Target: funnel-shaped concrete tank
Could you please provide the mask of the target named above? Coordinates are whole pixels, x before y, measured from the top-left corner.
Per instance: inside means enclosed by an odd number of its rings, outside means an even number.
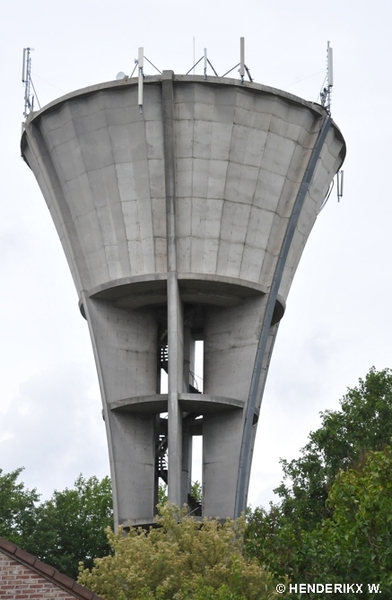
[[[28,118],[22,140],[22,154],[37,178],[59,234],[78,291],[82,313],[88,321],[100,383],[108,438],[116,521],[123,524],[149,523],[156,511],[158,477],[168,480],[169,499],[179,505],[190,500],[192,436],[203,436],[203,515],[235,517],[245,508],[254,439],[265,380],[278,325],[300,256],[331,181],[344,159],[345,147],[341,134],[322,107],[259,84],[244,84],[230,79],[177,76],[167,70],[162,77],[147,77],[144,81],[144,104],[141,112],[137,103],[137,79],[94,86],[65,96]],[[204,379],[202,388],[194,383],[195,342],[204,341]],[[162,393],[160,378],[163,371],[168,372],[168,393]]]

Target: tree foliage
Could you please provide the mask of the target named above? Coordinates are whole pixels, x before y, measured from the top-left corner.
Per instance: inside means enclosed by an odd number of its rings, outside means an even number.
[[[36,505],[39,500],[39,495],[35,489],[31,490],[26,489],[23,483],[16,482],[24,469],[20,468],[10,473],[4,473],[0,468],[0,536],[19,545],[23,545],[23,541],[27,538],[32,535],[36,525]]]
[[[108,538],[114,554],[94,561],[95,565],[92,570],[82,569],[78,581],[108,600],[167,600],[260,600],[277,597],[271,576],[258,564],[243,555],[244,520],[227,520],[223,524],[216,520],[204,519],[202,523],[167,503],[160,511],[157,521],[158,526],[149,530],[133,529],[125,537],[121,529],[115,534],[109,531]]]
[[[168,487],[166,483],[160,483],[158,487],[158,506],[162,506],[167,502],[168,498]]]
[[[321,427],[309,435],[309,442],[301,451],[301,458],[289,462],[282,460],[285,482],[276,491],[282,499],[282,510],[285,515],[298,523],[303,529],[310,530],[323,518],[330,516],[330,511],[326,502],[329,489],[340,470],[344,470],[356,464],[363,453],[372,450],[377,450],[390,443],[392,438],[392,372],[389,368],[378,372],[372,367],[364,380],[360,379],[358,386],[348,390],[340,401],[341,409],[336,411],[326,411],[321,414],[322,423]]]
[[[113,522],[111,483],[107,476],[100,482],[95,476],[85,480],[80,474],[75,483],[74,488],[54,492],[50,500],[39,504],[39,495],[35,489],[31,491],[25,488],[24,484],[17,481],[23,469],[18,469],[5,475],[0,470],[0,535],[7,539],[73,578],[77,577],[79,561],[92,567],[94,558],[108,554],[110,550],[105,531]]]
[[[113,524],[112,494],[110,478],[106,477],[99,481],[95,476],[85,479],[80,475],[75,482],[73,489],[66,489],[62,491],[55,491],[51,499],[37,507],[36,515],[37,523],[35,534],[30,538],[27,549],[49,564],[73,578],[77,577],[80,560],[87,566],[92,567],[94,558],[104,556],[110,552],[105,530]]]
[[[392,449],[390,445],[381,451],[370,451],[354,468],[340,472],[329,493],[327,503],[332,513],[331,517],[325,520],[312,532],[309,546],[313,549],[312,563],[313,579],[323,574],[336,581],[355,581],[367,584],[378,583],[385,598],[392,595]]]
[[[377,583],[392,566],[390,560],[392,543],[391,516],[391,489],[387,482],[392,474],[391,450],[387,447],[391,440],[392,424],[392,372],[388,369],[378,372],[373,367],[357,387],[349,389],[341,401],[341,410],[322,413],[322,427],[310,434],[308,443],[303,449],[300,458],[291,462],[283,461],[285,480],[277,490],[281,498],[279,503],[270,505],[269,510],[258,508],[248,513],[248,527],[246,533],[246,551],[276,574],[286,575],[293,581],[320,582],[324,576],[325,581],[352,581]],[[386,586],[390,585],[387,577],[382,580]]]

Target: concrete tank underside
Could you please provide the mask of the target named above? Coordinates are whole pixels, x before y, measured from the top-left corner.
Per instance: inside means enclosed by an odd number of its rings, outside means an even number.
[[[143,109],[139,110],[137,79],[126,79],[92,87],[67,95],[28,117],[22,139],[22,154],[36,177],[57,228],[79,296],[81,311],[88,321],[100,383],[108,440],[116,522],[125,524],[150,523],[156,510],[158,477],[167,478],[169,499],[179,505],[189,500],[193,435],[203,436],[203,516],[236,516],[245,508],[255,434],[265,380],[278,325],[303,248],[333,178],[345,156],[344,139],[323,108],[280,91],[255,84],[243,84],[231,79],[178,76],[167,70],[162,76],[145,78]],[[202,393],[195,388],[195,341],[204,341],[204,377]],[[168,372],[168,393],[161,393],[161,370]]]

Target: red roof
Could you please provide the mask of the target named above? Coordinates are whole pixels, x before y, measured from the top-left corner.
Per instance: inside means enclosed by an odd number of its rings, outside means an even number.
[[[21,549],[13,543],[6,540],[0,537],[0,551],[7,555],[17,562],[33,571],[66,592],[72,595],[79,600],[104,600],[90,590],[82,586],[71,578],[61,573],[54,568],[42,562],[35,556]]]

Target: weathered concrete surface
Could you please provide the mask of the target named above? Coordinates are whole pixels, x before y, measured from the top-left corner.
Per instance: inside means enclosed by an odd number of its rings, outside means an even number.
[[[156,448],[160,435],[169,437],[169,498],[178,504],[187,501],[191,437],[195,431],[203,434],[203,493],[204,515],[231,517],[246,502],[247,484],[238,485],[240,469],[248,476],[262,393],[278,324],[300,256],[331,181],[344,159],[345,145],[338,128],[328,122],[324,140],[319,135],[328,118],[323,108],[285,93],[256,84],[245,84],[229,79],[178,76],[166,71],[163,76],[145,78],[143,112],[138,108],[136,79],[107,83],[69,94],[29,117],[22,139],[22,153],[37,179],[56,225],[80,298],[81,310],[88,320],[98,370],[108,437],[117,522],[147,522],[154,514],[158,468]],[[204,395],[197,394],[190,386],[195,339],[204,339]],[[251,408],[252,431],[245,424],[256,355],[264,327],[267,333],[255,405]],[[168,344],[169,394],[160,394],[158,350]],[[281,269],[274,314],[268,323],[264,319],[279,264]],[[309,182],[294,223],[293,208],[308,176]],[[287,258],[282,262],[281,255],[289,227],[293,227]],[[159,416],[163,411],[170,414],[165,432]],[[311,174],[308,165],[315,147],[318,153]],[[204,424],[195,423],[195,416],[202,414]],[[250,438],[244,456],[244,434]]]

